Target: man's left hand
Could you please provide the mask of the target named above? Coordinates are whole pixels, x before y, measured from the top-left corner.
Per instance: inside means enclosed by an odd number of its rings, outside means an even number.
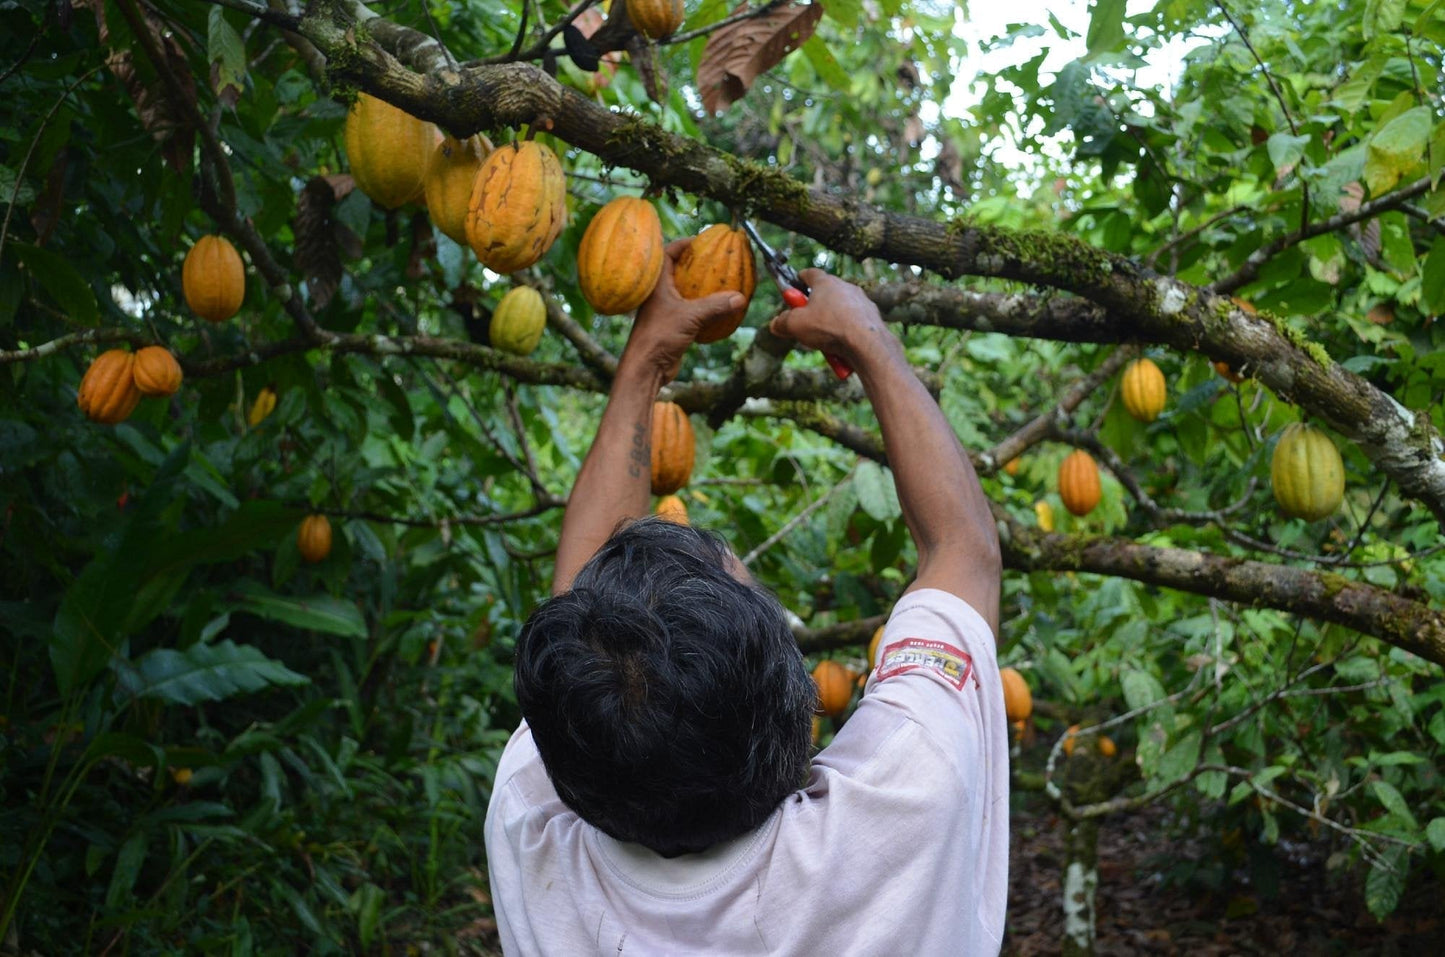
[[[696,338],[700,330],[712,320],[744,305],[744,297],[738,292],[721,292],[697,299],[685,299],[677,291],[674,280],[675,262],[693,240],[681,238],[666,246],[662,272],[654,291],[639,308],[623,356],[623,360],[642,362],[659,372],[664,384],[671,381],[679,370],[683,354]]]

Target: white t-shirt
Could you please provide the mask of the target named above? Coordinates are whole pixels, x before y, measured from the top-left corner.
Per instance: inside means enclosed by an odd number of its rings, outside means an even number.
[[[584,822],[559,801],[525,723],[511,737],[499,765],[484,828],[492,895],[503,950],[510,955],[745,955],[762,954],[893,955],[965,957],[999,952],[1007,890],[1008,770],[1006,723],[992,631],[974,609],[949,592],[924,588],[907,594],[894,607],[862,700],[830,746],[815,757],[807,785],[785,798],[773,815],[755,830],[705,852],[668,859],[638,845],[618,842]]]

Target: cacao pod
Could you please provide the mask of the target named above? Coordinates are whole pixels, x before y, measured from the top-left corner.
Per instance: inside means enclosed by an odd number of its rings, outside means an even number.
[[[1054,514],[1051,504],[1043,499],[1035,502],[1034,508],[1038,525],[1042,531],[1051,533],[1055,530]]]
[[[626,4],[628,17],[634,26],[646,37],[656,40],[669,36],[681,26],[685,17],[685,13],[683,0],[627,0]]]
[[[135,382],[133,373],[134,357],[129,351],[114,349],[102,353],[91,363],[81,381],[77,398],[78,407],[90,420],[103,424],[113,425],[122,422],[134,411],[142,395]]]
[[[811,725],[811,742],[815,746],[820,743],[822,732],[822,720],[820,716],[815,714],[812,718]]]
[[[525,141],[492,151],[478,171],[470,194],[466,230],[467,241],[483,265],[499,273],[510,273],[532,265],[541,259],[562,231],[566,220],[565,179],[560,162],[550,149],[534,141]]]
[[[438,136],[437,127],[367,93],[360,93],[347,115],[344,138],[353,178],[357,186],[377,204],[387,209],[393,209],[423,197],[424,183]]]
[[[239,311],[245,296],[245,271],[240,255],[232,244],[224,236],[208,235],[200,238],[190,249],[183,263],[183,291],[188,305],[197,315],[211,322],[222,322],[232,317]]]
[[[1085,516],[1098,505],[1101,498],[1101,484],[1097,467],[1091,456],[1085,450],[1075,450],[1064,459],[1058,472],[1058,490],[1065,507],[1076,516]]]
[[[537,347],[546,324],[546,307],[540,293],[530,286],[520,285],[510,290],[502,299],[493,313],[489,329],[489,339],[494,348],[518,355],[528,355]]]
[[[661,498],[657,504],[655,512],[659,517],[677,524],[689,525],[687,507],[682,499],[675,495],[668,495]]]
[[[1167,393],[1166,381],[1160,369],[1149,358],[1141,358],[1130,363],[1123,373],[1121,387],[1122,398],[1126,409],[1133,418],[1144,422],[1151,422],[1157,419],[1165,405]]]
[[[845,711],[852,697],[855,676],[849,669],[834,660],[822,660],[815,668],[812,675],[818,689],[819,699],[819,711],[827,716],[836,717]]]
[[[756,267],[749,239],[744,231],[724,224],[714,224],[703,230],[678,257],[674,278],[677,290],[684,299],[695,299],[725,291],[738,291],[745,299],[742,307],[710,321],[699,333],[696,342],[710,343],[730,336],[743,321],[756,285]]]
[[[319,563],[329,555],[332,543],[332,530],[328,518],[323,514],[313,514],[304,518],[298,529],[296,542],[299,553],[304,560],[310,563]]]
[[[1020,470],[1021,465],[1021,461],[1017,456],[1004,464],[1002,470],[1008,475],[1012,477],[1017,476]]]
[[[688,415],[680,406],[669,402],[654,403],[651,439],[651,490],[654,495],[669,495],[686,485],[690,478],[695,459],[695,434]]]
[[[1237,384],[1243,381],[1245,377],[1241,374],[1234,371],[1228,363],[1223,361],[1217,361],[1212,364],[1216,372],[1230,382]]]
[[[261,389],[253,403],[248,415],[248,426],[255,427],[275,410],[277,402],[277,394],[274,386],[268,385]]]
[[[880,625],[873,634],[870,640],[867,651],[867,663],[870,670],[877,665],[876,657],[877,650],[882,638],[886,626]]]
[[[652,204],[639,198],[624,196],[611,200],[592,218],[580,242],[577,259],[579,285],[584,296],[599,314],[624,314],[636,309],[652,292],[661,274],[664,254],[660,220]]]
[[[460,141],[447,134],[436,147],[424,178],[424,193],[431,220],[445,235],[463,246],[467,244],[466,225],[473,185],[481,165],[492,150],[491,142],[484,136],[476,135]]]
[[[144,396],[169,396],[177,393],[183,378],[183,374],[179,364],[169,350],[160,346],[147,346],[135,352],[132,370],[136,386]]]
[[[1108,736],[1100,736],[1097,745],[1098,750],[1101,755],[1105,757],[1112,757],[1116,755],[1117,751],[1117,747],[1114,741]]]
[[[1000,668],[1000,676],[1002,684],[1006,717],[1010,721],[1024,721],[1032,715],[1032,698],[1031,691],[1026,681],[1018,671],[1011,667]]]
[[[1274,450],[1271,465],[1271,478],[1274,495],[1282,510],[1288,515],[1308,521],[1317,521],[1330,515],[1341,505],[1345,483],[1344,468],[1340,454],[1329,436],[1319,429],[1304,423],[1293,423],[1285,428]]]
[[[1062,751],[1066,757],[1071,757],[1077,745],[1077,733],[1080,729],[1080,725],[1074,724],[1067,729],[1062,746]]]

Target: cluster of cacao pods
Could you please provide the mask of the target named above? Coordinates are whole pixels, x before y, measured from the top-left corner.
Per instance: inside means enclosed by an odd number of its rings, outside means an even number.
[[[160,346],[147,346],[134,353],[121,349],[106,350],[91,363],[81,381],[76,401],[82,412],[93,421],[103,424],[118,424],[130,416],[143,396],[164,397],[172,395],[179,389],[183,376],[179,364],[170,351]]]

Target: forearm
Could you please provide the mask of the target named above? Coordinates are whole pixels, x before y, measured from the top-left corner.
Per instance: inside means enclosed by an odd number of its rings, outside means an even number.
[[[599,428],[582,466],[566,507],[557,553],[552,591],[554,595],[568,590],[574,577],[623,520],[642,517],[649,512],[652,408],[663,381],[661,373],[643,363],[624,359],[613,382]]]

